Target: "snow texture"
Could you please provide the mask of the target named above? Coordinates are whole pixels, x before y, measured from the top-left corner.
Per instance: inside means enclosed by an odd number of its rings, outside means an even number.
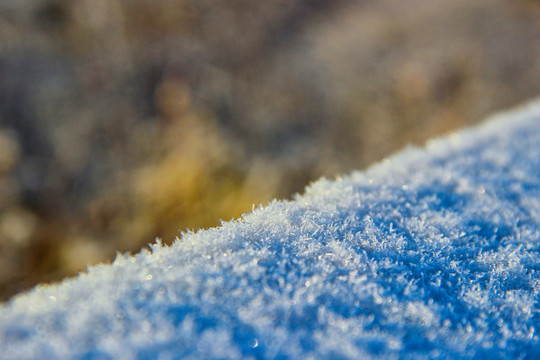
[[[321,179],[292,201],[275,201],[221,227],[185,234],[169,248],[157,244],[135,256],[119,255],[113,264],[90,268],[88,272],[58,285],[41,286],[0,307],[0,359],[98,359],[255,358],[446,359],[475,358],[540,359],[540,101],[508,113],[497,116],[481,126],[428,143],[425,150],[409,148],[363,172],[357,172],[334,181]]]

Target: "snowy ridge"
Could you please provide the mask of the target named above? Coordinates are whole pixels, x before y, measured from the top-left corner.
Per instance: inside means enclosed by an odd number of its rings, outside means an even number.
[[[133,257],[119,256],[113,264],[90,268],[88,273],[54,286],[36,288],[0,308],[0,359],[93,359],[260,358],[441,359],[478,358],[539,359],[540,351],[540,101],[496,117],[478,127],[428,143],[426,150],[410,148],[371,168],[334,181],[321,179],[292,201],[276,201],[222,227],[186,234],[170,248],[158,245]]]

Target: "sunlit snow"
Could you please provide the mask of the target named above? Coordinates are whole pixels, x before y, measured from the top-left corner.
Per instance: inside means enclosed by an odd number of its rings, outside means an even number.
[[[158,245],[133,257],[119,256],[113,264],[91,268],[88,273],[55,286],[39,287],[0,308],[0,359],[83,359],[270,358],[382,359],[461,358],[540,359],[540,102],[494,117],[481,126],[428,143],[425,149],[409,148],[365,171],[334,180],[319,180],[292,201],[276,201],[217,228],[186,234],[170,248]]]

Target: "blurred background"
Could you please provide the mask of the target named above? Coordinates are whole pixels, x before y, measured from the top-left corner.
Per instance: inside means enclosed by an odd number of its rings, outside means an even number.
[[[429,138],[477,122],[493,111],[510,107],[540,94],[540,3],[532,0],[376,0],[221,0],[0,0],[0,301],[39,282],[56,281],[85,269],[87,264],[111,261],[117,252],[136,252],[157,237],[170,244],[180,231],[218,225],[218,219],[228,220],[274,198],[288,198],[316,178],[359,170],[410,143],[421,144]]]

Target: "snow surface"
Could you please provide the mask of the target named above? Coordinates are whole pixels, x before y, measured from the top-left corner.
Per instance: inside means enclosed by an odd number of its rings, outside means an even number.
[[[217,228],[186,234],[169,248],[158,244],[134,257],[119,256],[112,265],[93,267],[86,273],[57,285],[37,288],[0,307],[0,359],[56,359],[283,358],[351,358],[410,359],[485,358],[540,359],[540,101],[519,109],[496,117],[481,126],[429,143],[425,150],[410,148],[371,168],[333,181],[321,179],[292,201],[276,201]]]

